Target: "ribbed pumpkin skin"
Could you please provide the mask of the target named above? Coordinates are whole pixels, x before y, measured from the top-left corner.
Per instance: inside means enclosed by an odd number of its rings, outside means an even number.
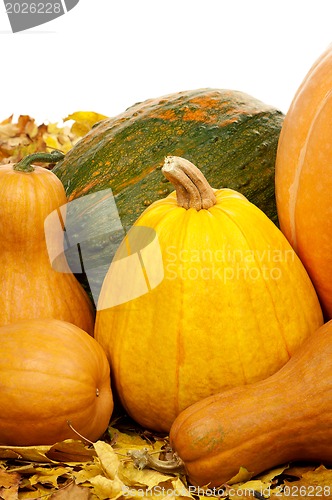
[[[304,268],[280,230],[263,213],[240,194],[228,189],[216,190],[217,204],[207,210],[186,209],[179,207],[174,193],[150,206],[139,218],[133,229],[140,226],[154,229],[158,237],[163,261],[164,277],[159,285],[139,297],[113,307],[108,306],[110,297],[122,296],[123,290],[135,290],[140,276],[139,268],[117,271],[116,260],[124,258],[130,245],[126,239],[120,247],[105,278],[98,303],[95,331],[95,337],[105,349],[111,364],[114,385],[124,406],[130,415],[143,426],[159,431],[168,431],[178,413],[191,404],[207,396],[233,386],[247,384],[269,376],[283,365],[307,337],[322,324],[322,315],[316,294]],[[155,253],[151,252],[144,260],[147,274],[153,275],[159,263]],[[122,282],[118,289],[113,285]]]
[[[107,428],[113,409],[113,401],[110,386],[110,371],[108,361],[101,347],[93,338],[76,326],[66,322],[55,320],[31,320],[1,327],[0,334],[0,444],[21,446],[51,444],[64,439],[78,438],[68,425],[68,420],[74,428],[85,437],[93,441],[99,438]]]
[[[13,170],[13,165],[0,166],[0,237],[1,241],[0,264],[0,326],[26,319],[45,318],[53,318],[70,322],[92,334],[94,323],[94,311],[89,298],[70,270],[64,257],[62,261],[62,270],[68,272],[59,272],[52,267],[46,243],[44,224],[46,217],[52,212],[67,202],[64,189],[58,178],[51,172],[42,167],[36,166],[34,172],[21,172]],[[54,236],[54,243],[63,249],[63,241]]]
[[[331,131],[332,113],[332,45],[326,52],[318,59],[306,76],[295,96],[284,121],[279,143],[276,164],[276,195],[280,227],[302,260],[314,284],[327,319],[332,318],[332,212],[331,203],[332,181],[332,135]]]
[[[276,213],[274,189],[274,167],[277,144],[283,119],[282,113],[246,94],[231,90],[209,89],[200,89],[176,93],[138,103],[116,117],[103,121],[82,139],[53,170],[63,183],[69,200],[103,189],[112,188],[123,227],[129,228],[149,204],[166,196],[173,189],[161,178],[159,170],[166,155],[183,156],[198,165],[211,185],[217,188],[227,187],[240,191],[276,222]],[[97,213],[98,223],[102,224],[100,211]]]
[[[269,378],[251,385],[230,390],[205,399],[193,405],[180,414],[173,424],[170,434],[170,440],[172,448],[184,462],[190,482],[194,485],[216,487],[227,482],[239,472],[240,467],[246,468],[253,476],[277,466],[299,460],[323,462],[327,464],[332,463],[332,386],[331,379],[332,341],[332,321],[324,325],[308,338],[286,365]]]

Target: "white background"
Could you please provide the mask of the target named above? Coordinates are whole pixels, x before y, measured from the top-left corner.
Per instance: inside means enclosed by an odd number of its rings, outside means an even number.
[[[166,0],[80,0],[79,4],[65,15],[46,24],[24,32],[12,34],[2,0],[0,0],[0,121],[12,114],[28,114],[39,121],[58,121],[75,110],[90,110],[113,116],[138,101],[182,90],[204,87],[227,88],[241,90],[286,112],[299,85],[313,63],[332,41],[332,1],[328,0],[271,0]]]

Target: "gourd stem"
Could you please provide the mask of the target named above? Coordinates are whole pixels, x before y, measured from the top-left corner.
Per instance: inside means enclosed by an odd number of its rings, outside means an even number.
[[[193,208],[198,211],[202,209],[208,209],[216,204],[216,198],[213,190],[200,170],[189,161],[183,158],[174,156],[166,157],[162,171],[164,175],[174,186],[176,190],[178,205],[186,209]]]
[[[134,465],[139,469],[148,468],[167,474],[168,473],[176,474],[177,473],[185,473],[184,463],[177,455],[173,453],[173,458],[170,460],[161,460],[152,456],[147,449],[142,449],[138,450],[129,450],[128,455],[133,461]]]
[[[34,162],[56,163],[64,158],[65,154],[58,150],[54,150],[49,153],[45,152],[39,152],[28,155],[14,165],[13,169],[17,171],[30,172],[34,171],[34,168],[32,164]]]

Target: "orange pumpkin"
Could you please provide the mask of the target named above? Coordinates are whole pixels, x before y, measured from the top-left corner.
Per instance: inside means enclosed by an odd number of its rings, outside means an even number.
[[[27,157],[19,163],[0,166],[0,238],[1,242],[0,263],[0,326],[26,319],[43,318],[53,318],[72,322],[92,335],[94,324],[94,310],[89,298],[69,268],[63,250],[63,240],[59,238],[59,233],[50,231],[48,244],[57,248],[59,254],[61,273],[54,269],[51,263],[45,236],[45,220],[51,212],[58,210],[68,202],[61,181],[50,171],[40,166],[32,166],[30,161],[53,161],[58,157],[54,154],[37,154]]]
[[[305,77],[292,102],[283,124],[278,146],[276,162],[276,199],[280,227],[301,259],[309,274],[318,294],[327,319],[332,318],[332,210],[331,206],[332,176],[332,44],[318,59]]]
[[[69,438],[77,438],[75,432],[70,428],[69,424],[84,437],[93,441],[99,438],[107,428],[113,409],[113,401],[110,386],[110,369],[105,353],[99,344],[89,335],[76,326],[66,322],[50,319],[24,321],[0,328],[0,444],[20,446],[50,444]]]
[[[243,466],[252,477],[276,466],[299,460],[332,463],[332,374],[331,370],[332,350],[332,320],[321,327],[303,344],[286,365],[269,378],[247,386],[235,388],[202,400],[183,411],[174,422],[170,432],[170,442],[173,450],[182,461],[190,482],[198,486],[217,487],[230,481]]]
[[[242,195],[230,189],[213,190],[199,169],[186,159],[175,157],[167,157],[162,173],[176,186],[176,191],[148,207],[128,233],[115,256],[104,281],[98,303],[95,331],[95,337],[103,346],[110,360],[114,385],[127,412],[142,425],[155,430],[168,431],[176,415],[187,406],[209,395],[233,386],[246,384],[264,378],[278,370],[291,356],[308,336],[322,324],[322,313],[314,288],[303,266],[284,236],[266,215]]]

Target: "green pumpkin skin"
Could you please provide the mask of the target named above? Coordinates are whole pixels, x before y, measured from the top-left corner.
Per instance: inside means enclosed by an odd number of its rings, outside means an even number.
[[[277,145],[284,116],[280,111],[242,92],[232,90],[201,89],[171,94],[160,98],[152,99],[134,105],[118,116],[104,120],[98,124],[69,151],[63,160],[57,163],[53,171],[63,183],[69,202],[95,193],[90,202],[89,218],[84,203],[75,207],[72,211],[70,226],[88,237],[98,226],[98,235],[93,242],[86,245],[85,251],[88,267],[97,270],[89,278],[89,285],[99,290],[103,279],[114,254],[109,244],[111,220],[109,210],[96,198],[99,191],[111,188],[122,225],[127,231],[149,204],[157,200],[166,197],[173,188],[160,171],[166,156],[182,156],[199,167],[211,186],[216,189],[227,187],[240,192],[267,214],[272,221],[277,223],[277,215],[274,184],[274,169]],[[72,240],[81,240],[80,236],[71,230]],[[71,257],[67,254],[67,260],[71,266]]]
[[[166,196],[173,189],[161,174],[160,170],[166,156],[182,156],[197,165],[213,188],[227,187],[239,191],[268,215],[273,221],[277,221],[274,190],[274,168],[277,144],[284,116],[280,111],[257,100],[249,95],[234,90],[201,89],[181,92],[136,104],[118,116],[100,122],[55,166],[54,172],[64,184],[69,200],[107,188],[111,188],[115,197],[120,217],[124,226],[130,227],[149,204]]]

